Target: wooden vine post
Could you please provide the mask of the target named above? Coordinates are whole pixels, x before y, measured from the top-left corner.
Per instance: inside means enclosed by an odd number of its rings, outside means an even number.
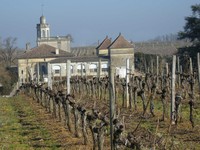
[[[158,82],[159,68],[159,56],[156,56],[156,83],[158,86]]]
[[[193,75],[193,69],[192,58],[190,56],[190,74]]]
[[[51,74],[52,70],[51,65],[52,64],[48,63],[48,86],[51,90],[52,88],[52,72]]]
[[[66,66],[67,70],[67,94],[70,94],[70,78],[71,74],[70,76],[71,69],[70,65],[71,67],[71,61],[69,60],[67,60],[67,68]]]
[[[68,128],[70,132],[72,131],[71,128],[71,114],[70,113],[71,109],[70,111],[69,101],[66,101],[66,112],[65,110],[66,116],[66,123]],[[71,67],[71,61],[69,60],[67,60],[66,68],[67,72],[67,93],[69,96],[70,92],[70,78],[71,74],[70,76],[71,69],[70,65]],[[67,98],[69,98],[68,96]]]
[[[176,73],[175,75],[176,67],[176,57],[177,56],[173,55],[172,70],[171,86],[171,123],[174,124],[175,124],[175,87]]]
[[[40,79],[40,75],[39,71],[40,71],[39,67],[39,63],[37,63],[37,83],[39,83]]]
[[[154,73],[153,60],[152,58],[151,60],[151,73],[153,74]]]
[[[100,88],[101,88],[99,83],[100,81],[102,69],[101,62],[101,58],[99,59],[98,68],[98,76],[97,74],[98,80],[98,85],[97,83],[98,87],[98,97],[100,100]]]
[[[180,76],[180,60],[178,56],[177,58],[177,65],[178,77],[178,82],[179,88],[181,83]]]
[[[83,63],[81,63],[81,78],[83,78],[83,71],[84,67],[83,69]]]
[[[130,67],[129,62],[129,58],[127,58],[126,61],[126,106],[128,109],[129,105],[129,92],[128,88],[130,87],[128,87],[130,72],[129,74],[130,69],[129,65]]]
[[[101,59],[100,57],[98,64],[98,72],[97,76],[100,80],[102,70],[101,63]]]
[[[199,92],[200,90],[200,57],[198,52],[197,54],[197,58],[198,72],[198,76],[199,88]]]
[[[168,67],[168,63],[166,63],[166,73],[167,77],[169,73]]]
[[[109,78],[110,84],[109,91],[110,107],[110,138],[111,150],[114,150],[113,139],[114,128],[113,127],[113,122],[115,114],[114,111],[115,113],[115,94],[114,79],[114,68],[111,64],[111,57],[109,60]]]

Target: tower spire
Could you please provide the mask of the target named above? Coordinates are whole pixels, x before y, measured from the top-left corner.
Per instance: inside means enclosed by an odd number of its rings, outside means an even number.
[[[44,4],[42,4],[41,7],[42,12],[42,16],[43,16],[44,10]]]

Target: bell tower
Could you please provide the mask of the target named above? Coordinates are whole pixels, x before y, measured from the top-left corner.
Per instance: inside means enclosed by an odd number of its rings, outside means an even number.
[[[46,23],[46,18],[42,15],[40,18],[40,23],[36,25],[38,26],[36,27],[37,29],[37,40],[42,39],[46,39],[50,38],[50,28],[49,24]]]

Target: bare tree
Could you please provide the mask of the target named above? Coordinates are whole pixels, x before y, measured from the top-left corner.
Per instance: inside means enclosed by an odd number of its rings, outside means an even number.
[[[15,38],[9,37],[5,39],[3,40],[4,41],[0,40],[0,60],[4,63],[6,67],[10,67],[16,58],[16,50],[18,49],[16,45],[17,38]]]

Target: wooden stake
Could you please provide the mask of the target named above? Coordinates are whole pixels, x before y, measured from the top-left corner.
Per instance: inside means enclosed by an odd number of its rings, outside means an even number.
[[[51,90],[52,88],[52,76],[51,72],[52,70],[51,65],[52,64],[48,63],[48,86]]]
[[[126,106],[128,109],[129,105],[129,93],[128,89],[129,77],[129,69],[130,71],[129,62],[129,58],[127,58],[126,61]]]
[[[176,73],[175,75],[176,67],[176,57],[177,56],[173,55],[172,70],[171,86],[171,123],[174,124],[175,124],[175,82],[176,78],[175,80]]]
[[[193,69],[192,58],[190,56],[190,74],[193,75]]]
[[[198,52],[197,55],[197,59],[198,71],[198,75],[199,87],[199,91],[200,89],[200,56]]]
[[[178,78],[178,86],[180,87],[181,82],[180,77],[180,60],[178,56],[177,59],[177,64]]]
[[[40,74],[39,63],[37,63],[37,83],[39,83],[40,79]]]
[[[67,94],[70,94],[70,78],[71,74],[70,76],[71,70],[71,66],[70,68],[71,64],[71,61],[69,60],[67,60],[67,68],[66,66],[67,70]]]
[[[169,74],[168,63],[166,63],[166,74],[168,77]]]
[[[159,56],[157,56],[156,59],[156,83],[158,87],[158,82],[159,68]]]
[[[114,85],[114,69],[112,65],[111,64],[111,58],[109,61],[109,80],[110,82],[109,91],[110,107],[110,138],[111,150],[114,150],[113,139],[114,139],[113,135],[114,131],[113,126],[113,120],[115,115],[114,110],[115,112],[115,92],[114,88],[115,90]]]
[[[83,63],[81,63],[81,79],[83,76]]]
[[[100,80],[102,70],[101,65],[101,58],[99,59],[98,68],[98,72],[97,76]]]
[[[153,74],[154,73],[153,62],[153,58],[151,61],[151,73]]]

